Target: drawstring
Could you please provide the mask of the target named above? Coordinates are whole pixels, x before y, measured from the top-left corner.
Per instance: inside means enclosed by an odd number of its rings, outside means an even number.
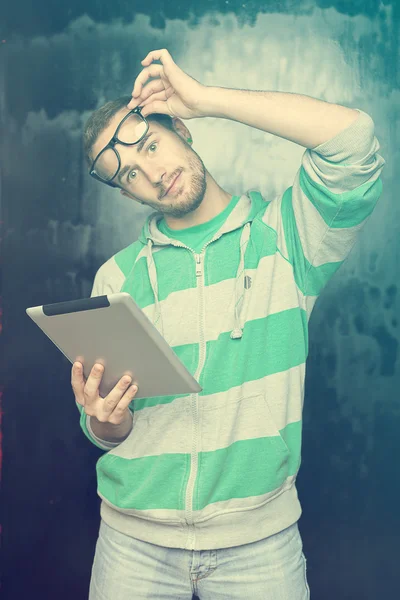
[[[161,334],[164,336],[164,332],[163,323],[159,300],[158,295],[158,286],[157,277],[154,259],[152,251],[152,247],[153,243],[149,237],[147,247],[147,264],[149,275],[151,285],[155,301],[156,316],[155,319],[154,324],[157,328],[158,321],[160,320],[160,325],[159,329]]]
[[[241,320],[244,304],[244,277],[242,276],[244,272],[244,258],[250,236],[250,222],[247,222],[243,228],[240,240],[240,259],[235,281],[235,308],[234,327],[230,335],[230,339],[242,339],[243,331],[241,324]],[[158,288],[157,275],[152,250],[153,242],[149,237],[147,247],[147,264],[149,275],[151,285],[155,301],[155,318],[154,325],[156,326],[160,320],[159,330],[163,336],[164,334],[163,322],[158,295]]]
[[[244,270],[244,258],[250,236],[250,222],[247,222],[243,228],[240,240],[240,260],[236,276],[235,285],[235,317],[234,328],[230,335],[230,339],[238,339],[242,338],[243,332],[241,325],[241,319],[243,306],[244,290],[244,277],[242,277]]]

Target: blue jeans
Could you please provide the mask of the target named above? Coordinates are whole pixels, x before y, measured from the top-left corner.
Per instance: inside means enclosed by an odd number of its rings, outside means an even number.
[[[101,519],[90,584],[89,600],[191,600],[194,593],[202,600],[309,600],[310,594],[306,577],[306,563],[302,548],[302,543],[297,523],[279,533],[259,541],[239,546],[221,549],[196,551],[163,547],[127,536],[111,528]]]

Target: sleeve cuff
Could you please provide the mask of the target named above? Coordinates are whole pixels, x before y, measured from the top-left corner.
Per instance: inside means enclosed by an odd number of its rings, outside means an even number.
[[[330,161],[334,163],[348,162],[350,165],[362,160],[369,154],[374,143],[374,123],[371,117],[366,113],[359,109],[355,109],[360,113],[358,118],[341,132],[331,139],[312,149],[311,152],[316,152]]]
[[[88,414],[86,418],[86,423],[87,429],[89,433],[98,444],[103,446],[106,450],[112,449],[118,446],[121,442],[112,442],[105,440],[99,438],[94,434],[90,425],[90,417]]]

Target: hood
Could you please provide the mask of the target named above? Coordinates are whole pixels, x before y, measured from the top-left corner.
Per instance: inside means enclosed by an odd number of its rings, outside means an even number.
[[[208,243],[212,243],[224,234],[239,228],[243,228],[240,239],[240,259],[235,282],[235,308],[234,327],[230,335],[231,339],[241,339],[245,322],[243,316],[245,283],[244,268],[244,257],[250,237],[250,226],[255,216],[263,207],[266,203],[258,191],[249,191],[243,195],[222,226]],[[163,217],[163,213],[155,212],[149,215],[140,233],[139,240],[146,249],[146,254],[148,273],[155,301],[156,316],[154,324],[159,330],[164,336],[163,322],[158,295],[158,287],[157,274],[153,254],[153,247],[173,245],[179,247],[187,247],[178,240],[169,238],[159,231],[157,224]],[[136,260],[143,255],[141,251]]]

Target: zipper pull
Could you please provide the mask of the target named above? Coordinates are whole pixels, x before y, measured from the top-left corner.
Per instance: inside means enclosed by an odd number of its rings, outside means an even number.
[[[202,272],[201,267],[201,258],[200,254],[195,254],[196,264],[196,277],[202,276],[201,275]]]

